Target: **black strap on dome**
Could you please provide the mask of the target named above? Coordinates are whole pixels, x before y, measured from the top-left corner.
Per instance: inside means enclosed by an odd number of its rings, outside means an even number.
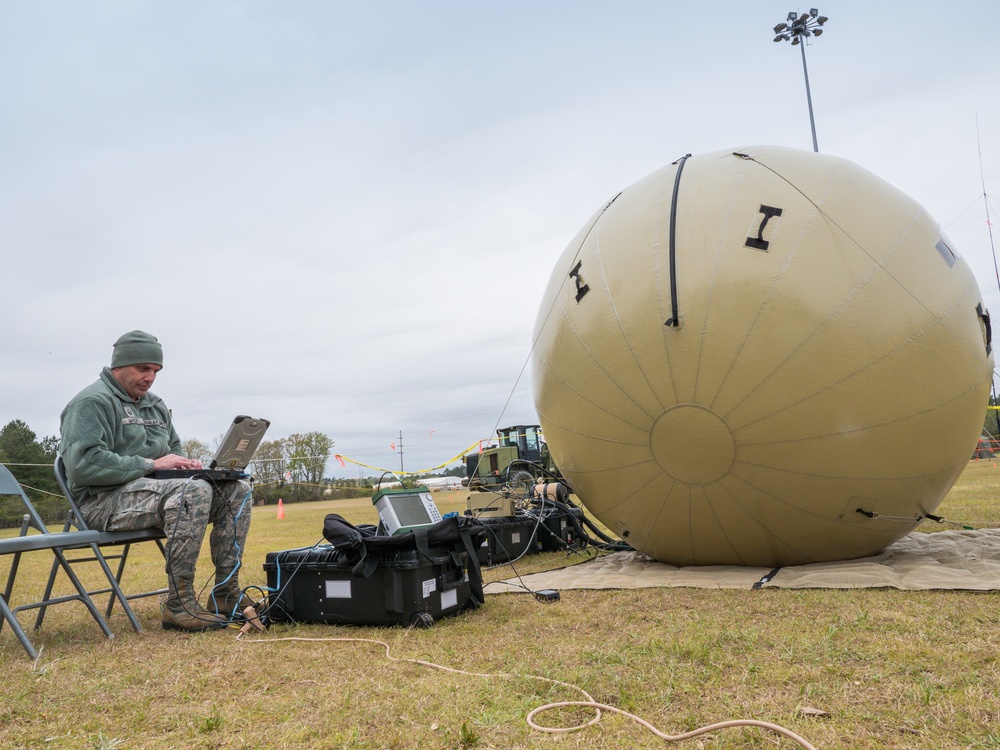
[[[680,180],[684,165],[691,154],[687,154],[676,162],[677,168],[675,176],[671,206],[669,233],[669,265],[671,308],[671,317],[665,322],[665,326],[678,328],[680,324],[679,318],[676,277],[676,234],[677,208]]]

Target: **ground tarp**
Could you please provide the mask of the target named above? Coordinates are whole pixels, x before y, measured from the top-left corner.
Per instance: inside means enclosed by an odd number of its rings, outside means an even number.
[[[657,587],[684,587],[740,589],[769,588],[892,588],[904,590],[960,590],[989,591],[1000,590],[1000,529],[957,530],[928,533],[911,533],[875,556],[848,561],[816,563],[774,569],[731,566],[674,566],[658,562],[635,551],[613,553],[559,569],[491,583],[484,588],[487,594],[519,592],[521,582],[533,591],[544,589],[627,589]]]

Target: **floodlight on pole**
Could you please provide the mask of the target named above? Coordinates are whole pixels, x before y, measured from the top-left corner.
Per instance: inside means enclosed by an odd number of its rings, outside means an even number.
[[[786,21],[775,26],[773,30],[776,35],[773,42],[790,41],[793,46],[799,45],[801,50],[803,68],[814,151],[818,153],[818,146],[805,53],[806,40],[810,37],[819,37],[823,32],[823,26],[829,18],[819,15],[818,9],[813,8],[808,12],[800,15],[795,12],[789,12]]]

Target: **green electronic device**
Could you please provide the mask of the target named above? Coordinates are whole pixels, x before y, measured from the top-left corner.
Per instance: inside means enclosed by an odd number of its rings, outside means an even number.
[[[410,489],[398,488],[380,490],[372,497],[372,502],[378,512],[383,532],[387,535],[396,535],[418,528],[431,525],[442,520],[442,515],[433,500],[429,488],[422,486]]]

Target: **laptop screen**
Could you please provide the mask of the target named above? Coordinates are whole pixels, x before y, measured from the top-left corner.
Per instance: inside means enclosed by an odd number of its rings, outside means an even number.
[[[245,469],[263,438],[269,426],[269,421],[265,419],[256,419],[243,415],[236,417],[224,436],[215,457],[210,464],[210,468],[237,469]]]

